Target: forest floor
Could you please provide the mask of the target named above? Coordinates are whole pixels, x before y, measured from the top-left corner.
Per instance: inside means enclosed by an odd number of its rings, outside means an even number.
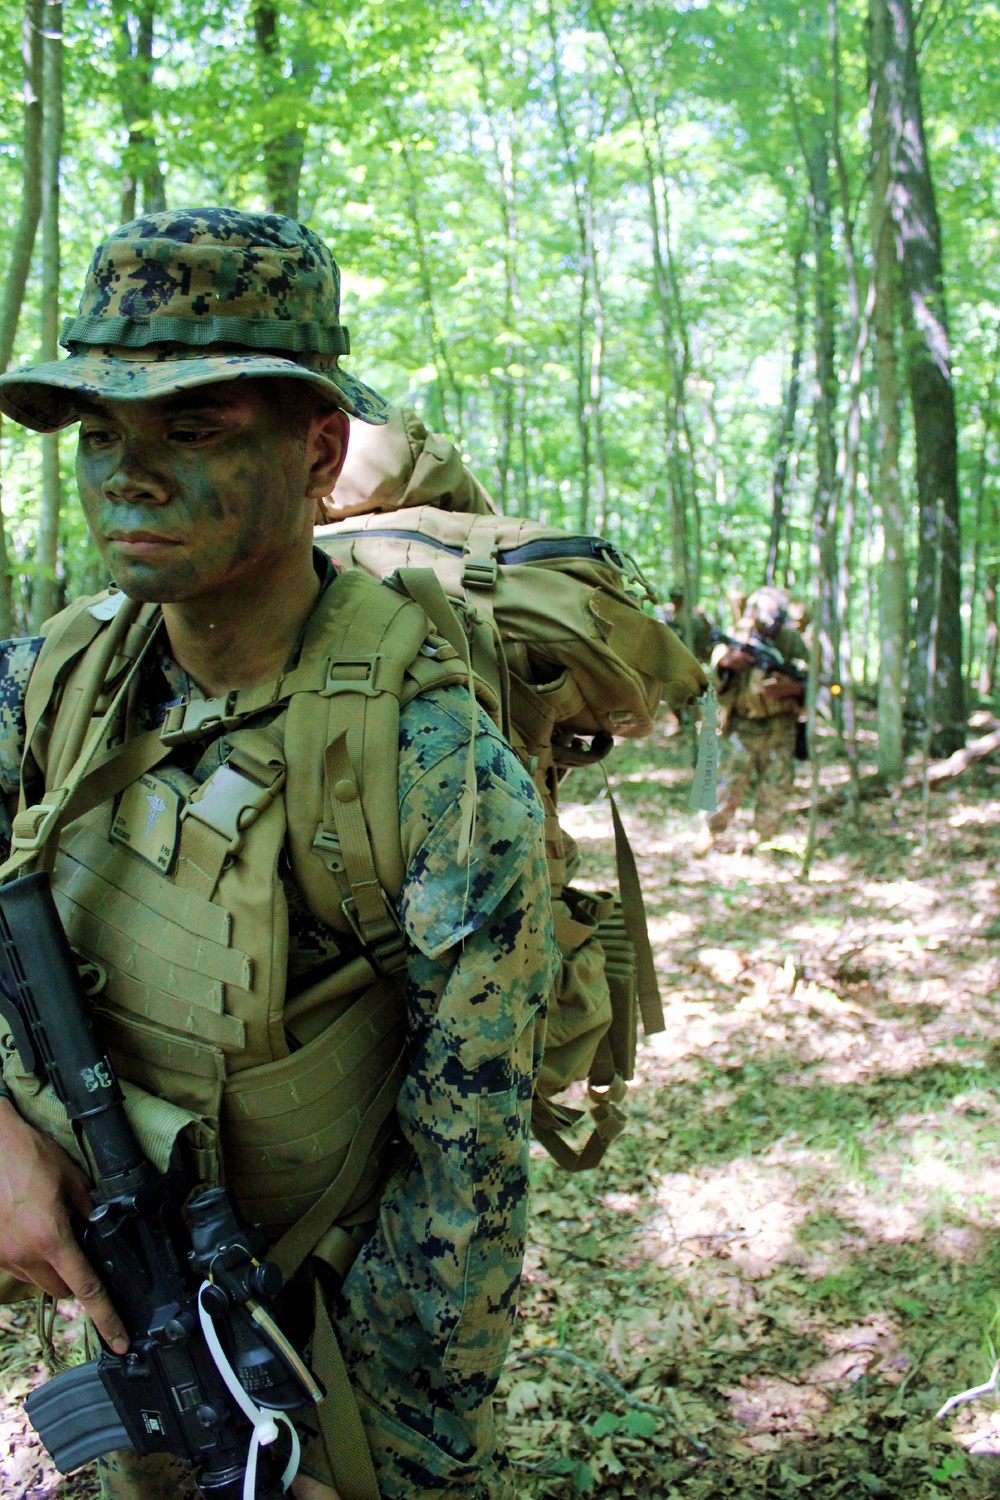
[[[950,1395],[989,1378],[1000,1337],[1000,1241],[994,1228],[1000,1196],[1000,890],[1000,766],[979,765],[933,796],[925,848],[919,794],[863,803],[859,823],[825,817],[809,882],[799,876],[806,817],[796,814],[775,847],[753,848],[745,818],[704,858],[692,852],[697,823],[686,811],[689,757],[682,736],[661,736],[654,744],[617,750],[610,776],[638,858],[665,1000],[667,1030],[642,1045],[626,1130],[596,1172],[568,1178],[537,1149],[531,1237],[520,1316],[499,1406],[521,1500],[568,1500],[577,1495],[721,1500],[775,1497],[979,1500],[1000,1490],[1000,1406],[992,1399],[960,1407],[940,1422],[934,1414]],[[18,1402],[43,1374],[29,1310],[0,1310],[0,1492],[6,1500],[84,1500],[96,1492],[88,1470],[60,1483],[32,1440]],[[614,877],[611,817],[597,772],[574,773],[563,818],[585,856],[581,884],[606,885]],[[57,1336],[72,1346],[79,1326],[67,1319]],[[823,781],[842,781],[843,768],[832,762]]]

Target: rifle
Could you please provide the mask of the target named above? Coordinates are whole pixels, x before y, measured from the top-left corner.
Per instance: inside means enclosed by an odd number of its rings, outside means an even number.
[[[163,1174],[146,1159],[127,1117],[121,1087],[95,1033],[75,962],[45,874],[30,874],[0,887],[0,1005],[25,1070],[51,1082],[55,1094],[85,1138],[96,1171],[95,1208],[84,1225],[75,1227],[82,1248],[108,1289],[130,1337],[129,1351],[119,1356],[109,1350],[45,1383],[26,1399],[26,1412],[57,1468],[65,1474],[103,1453],[130,1448],[137,1454],[170,1453],[194,1471],[195,1483],[206,1500],[280,1500],[298,1468],[299,1440],[286,1414],[322,1399],[324,1393],[275,1318],[272,1301],[282,1287],[281,1271],[266,1260],[267,1241],[260,1226],[243,1223],[225,1187],[209,1188],[187,1203],[183,1173],[173,1169]]]
[[[776,647],[760,641],[742,642],[713,627],[712,634],[712,646],[723,643],[741,652],[750,657],[753,665],[769,675],[780,674],[804,686],[807,680],[806,671],[796,663],[783,657]]]

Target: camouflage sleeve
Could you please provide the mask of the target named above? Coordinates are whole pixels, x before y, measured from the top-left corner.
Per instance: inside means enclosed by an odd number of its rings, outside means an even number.
[[[28,637],[0,642],[0,859],[6,859],[9,852],[11,835],[11,818],[16,807],[25,737],[25,695],[29,678],[43,643],[43,637]]]
[[[408,990],[411,1058],[397,1111],[409,1152],[384,1193],[378,1224],[343,1286],[337,1324],[372,1449],[384,1500],[500,1500],[513,1494],[505,1461],[496,1451],[491,1398],[505,1357],[516,1308],[526,1234],[530,1104],[540,1041],[535,1022],[557,972],[542,835],[542,812],[530,780],[487,720],[481,720],[476,745],[478,809],[469,869],[455,864],[456,805],[464,782],[467,710],[462,693],[449,690],[414,704],[405,714],[401,734],[400,792],[403,836],[410,863],[401,908],[411,945]]]

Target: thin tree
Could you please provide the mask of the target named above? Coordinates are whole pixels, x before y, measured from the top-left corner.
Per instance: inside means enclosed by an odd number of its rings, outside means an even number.
[[[22,22],[23,109],[22,180],[19,215],[8,257],[0,307],[0,371],[5,371],[10,364],[19,323],[42,205],[42,39],[44,0],[27,0]],[[9,638],[15,630],[10,554],[4,521],[0,511],[0,638]]]
[[[156,138],[152,128],[155,15],[155,0],[141,0],[133,17],[125,0],[114,0],[113,14],[118,36],[118,65],[116,81],[123,115],[128,132],[128,142],[123,164],[121,215],[122,223],[134,218],[138,210],[138,188],[142,187],[142,213],[160,212],[166,209],[165,183],[158,156]]]
[[[872,188],[870,202],[870,225],[875,293],[873,323],[877,402],[876,451],[883,546],[879,583],[878,774],[890,785],[901,781],[905,765],[904,696],[909,607],[907,583],[906,522],[900,477],[901,406],[896,341],[899,272],[891,207],[892,179],[890,167],[889,96],[885,84],[885,57],[889,16],[885,0],[872,0],[869,31],[871,106]]]
[[[308,128],[301,118],[301,101],[310,97],[316,74],[316,61],[303,30],[293,34],[289,55],[288,79],[285,78],[279,26],[279,9],[273,0],[255,0],[252,9],[252,24],[261,96],[265,106],[265,138],[263,148],[263,165],[270,210],[294,218],[298,216],[301,179]],[[300,28],[306,23],[300,15]]]
[[[62,0],[47,0],[44,19],[43,78],[41,333],[39,354],[42,361],[54,360],[58,354],[60,275],[60,228],[59,209],[63,122],[62,70],[63,36]],[[61,492],[59,433],[42,436],[42,495],[30,614],[32,630],[37,631],[56,608],[57,593],[56,572],[58,559]]]
[[[771,499],[771,518],[767,560],[765,568],[765,583],[775,585],[779,553],[786,520],[786,501],[789,461],[794,443],[801,384],[801,368],[807,312],[804,275],[805,233],[803,228],[797,237],[793,252],[793,298],[794,306],[792,344],[789,377],[783,404],[772,474]]]
[[[924,129],[911,0],[872,0],[872,16],[884,8],[884,47],[879,85],[886,93],[890,171],[889,199],[900,267],[907,380],[914,424],[919,522],[915,634],[910,664],[909,706],[935,722],[934,751],[946,756],[965,743],[965,715],[962,656],[957,420],[942,266],[942,241]],[[929,635],[935,624],[933,601],[939,549],[941,585],[935,648],[931,653]],[[934,681],[927,680],[927,662],[934,661]]]

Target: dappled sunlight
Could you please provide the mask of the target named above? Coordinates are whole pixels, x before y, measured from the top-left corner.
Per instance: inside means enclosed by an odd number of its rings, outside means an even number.
[[[636,852],[664,996],[665,1030],[641,1044],[627,1130],[596,1173],[569,1179],[539,1157],[531,1246],[516,1348],[536,1353],[510,1377],[533,1411],[507,1424],[514,1461],[539,1464],[552,1441],[585,1455],[600,1495],[748,1496],[772,1492],[768,1475],[783,1474],[788,1493],[811,1493],[815,1475],[827,1474],[822,1494],[937,1496],[986,1496],[1000,1471],[961,1469],[963,1454],[1000,1455],[1000,1422],[987,1407],[961,1408],[937,1424],[932,1415],[949,1395],[987,1378],[992,1361],[984,1345],[1000,1298],[1000,1254],[994,1229],[1000,1197],[1000,962],[993,944],[999,846],[995,816],[979,817],[974,785],[932,796],[929,848],[919,849],[919,797],[864,806],[862,831],[825,820],[812,880],[803,885],[794,852],[802,821],[772,850],[753,849],[738,826],[731,844],[696,858],[684,785],[625,764],[610,777]],[[609,879],[613,864],[611,817],[598,778],[587,772],[565,821],[583,845],[583,885]],[[664,1413],[656,1430],[623,1437],[628,1406],[602,1378]],[[524,1466],[518,1496],[571,1496],[572,1486],[533,1480]],[[683,752],[675,737],[649,755],[667,769]],[[619,1413],[598,1443],[597,1413]]]

